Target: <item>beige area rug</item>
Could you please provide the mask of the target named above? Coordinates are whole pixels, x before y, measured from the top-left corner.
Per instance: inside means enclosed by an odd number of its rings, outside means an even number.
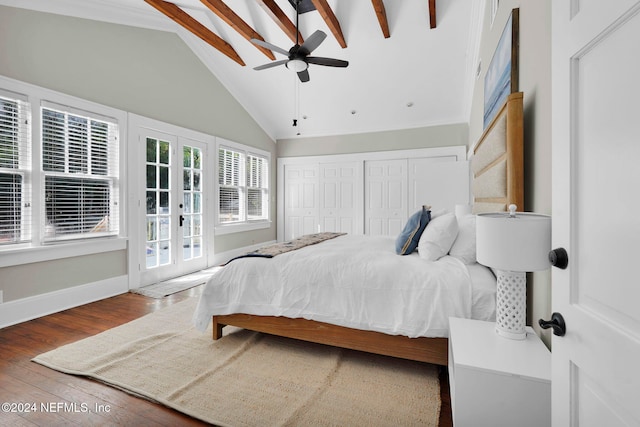
[[[217,266],[165,281],[131,290],[132,293],[139,294],[154,298],[161,298],[205,283],[211,277],[223,267]]]
[[[201,333],[191,327],[189,323],[198,298],[191,298],[116,328],[37,356],[33,361],[63,372],[95,378],[134,394],[140,395],[210,423],[225,426],[331,426],[408,426],[415,425],[438,426],[440,396],[437,370],[435,366],[324,346],[227,327],[227,335],[218,341],[212,341],[210,333]]]

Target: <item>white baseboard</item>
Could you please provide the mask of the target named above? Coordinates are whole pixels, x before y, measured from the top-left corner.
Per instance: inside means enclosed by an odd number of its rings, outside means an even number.
[[[0,304],[0,328],[2,328],[78,306],[128,292],[128,286],[127,275],[60,290]]]
[[[277,242],[274,239],[273,241],[261,242],[258,244],[253,245],[232,250],[220,253],[214,254],[212,258],[212,264],[210,267],[223,264],[236,257],[247,253],[257,249]]]

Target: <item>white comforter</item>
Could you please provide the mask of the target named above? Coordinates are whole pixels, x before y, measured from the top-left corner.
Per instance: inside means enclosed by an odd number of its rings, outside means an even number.
[[[472,282],[466,266],[454,257],[446,256],[435,262],[422,260],[416,253],[404,257],[394,253],[394,239],[390,237],[356,236],[347,235],[270,258],[243,258],[231,262],[209,280],[205,287],[193,318],[197,329],[205,330],[214,315],[241,313],[309,319],[352,328],[376,331],[394,335],[437,337],[448,337],[448,320],[450,316],[467,318],[471,317],[472,295]]]

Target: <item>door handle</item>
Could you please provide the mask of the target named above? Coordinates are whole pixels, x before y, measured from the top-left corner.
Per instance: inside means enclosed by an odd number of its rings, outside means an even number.
[[[568,265],[568,256],[567,251],[563,248],[557,248],[550,251],[548,255],[549,260],[553,266],[562,269],[566,269]]]
[[[179,226],[182,227],[183,225],[184,219],[185,219],[182,214],[181,216],[180,214],[179,219]]]
[[[539,324],[542,329],[552,328],[554,335],[559,336],[564,336],[566,333],[566,325],[563,317],[560,313],[554,312],[550,321],[546,321],[542,319],[539,319]]]

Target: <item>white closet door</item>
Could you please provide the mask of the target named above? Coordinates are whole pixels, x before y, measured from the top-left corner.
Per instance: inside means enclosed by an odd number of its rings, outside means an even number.
[[[319,190],[320,216],[319,214],[320,231],[341,232],[352,234],[362,234],[362,162],[349,162],[345,163],[325,164],[320,165]]]
[[[365,233],[372,235],[396,235],[401,232],[407,217],[407,159],[398,160],[374,160],[365,162]]]
[[[319,225],[318,190],[318,164],[310,164],[308,165],[285,165],[284,170],[285,212],[284,210],[285,223],[284,227],[285,231],[284,236],[285,240],[293,239],[304,235],[318,232]]]

